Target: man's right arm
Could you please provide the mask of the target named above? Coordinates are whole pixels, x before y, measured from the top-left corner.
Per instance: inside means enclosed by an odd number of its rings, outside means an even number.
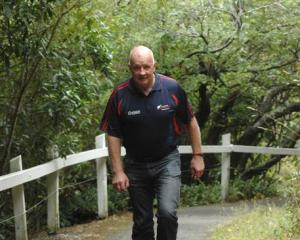
[[[127,176],[124,171],[123,164],[121,158],[121,140],[120,138],[109,135],[108,136],[108,146],[109,154],[112,166],[112,172],[113,174],[112,183],[115,189],[119,191],[122,191],[126,190],[129,186],[129,180]]]

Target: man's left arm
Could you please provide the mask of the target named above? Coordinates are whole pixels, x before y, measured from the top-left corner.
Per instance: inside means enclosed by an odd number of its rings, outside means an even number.
[[[187,124],[186,125],[187,132],[189,136],[193,153],[193,154],[190,167],[191,167],[191,174],[193,179],[198,179],[202,176],[204,172],[205,166],[202,154],[203,154],[201,146],[201,135],[199,126],[195,117],[193,116],[189,123]]]

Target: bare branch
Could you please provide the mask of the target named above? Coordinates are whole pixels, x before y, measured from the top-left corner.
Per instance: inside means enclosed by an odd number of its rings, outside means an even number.
[[[273,103],[273,99],[279,94],[280,94],[285,91],[287,91],[296,86],[298,85],[294,83],[292,83],[281,86],[275,86],[270,89],[266,94],[257,111],[258,111],[259,114],[262,114],[270,110]]]
[[[203,51],[199,50],[197,51],[195,51],[185,56],[183,60],[178,64],[182,65],[185,60],[185,59],[190,58],[195,55],[204,54],[212,53],[216,53],[221,51],[228,47],[233,42],[234,38],[230,38],[226,40],[224,45],[220,47],[213,50]]]
[[[254,176],[260,175],[267,171],[273,166],[279,162],[285,156],[283,155],[276,155],[278,156],[273,156],[270,160],[263,164],[257,167],[251,168],[245,171],[244,172],[242,175],[242,179],[246,179],[245,180],[253,177]],[[300,135],[300,127],[297,127],[299,128],[295,130],[292,135],[287,138],[284,139],[286,140],[282,142],[281,146],[290,148],[294,147],[295,144],[298,139],[299,139]]]
[[[252,144],[253,140],[257,135],[260,131],[261,132],[263,127],[267,126],[270,122],[274,122],[277,119],[288,115],[294,112],[300,112],[300,102],[298,103],[291,103],[288,105],[284,107],[277,108],[276,110],[271,113],[266,113],[251,126],[245,131],[243,135],[238,142],[238,144],[245,145],[247,145]]]
[[[279,69],[286,66],[293,64],[297,62],[299,62],[299,60],[297,59],[293,59],[286,62],[280,63],[279,63],[275,65],[270,66],[265,68],[259,69],[249,69],[244,72],[247,72],[256,73],[268,71],[275,69]]]
[[[249,14],[254,12],[265,8],[269,8],[273,6],[280,6],[282,8],[286,9],[281,3],[284,1],[276,1],[276,2],[269,4],[265,5],[252,9],[248,11],[245,11],[243,15]]]

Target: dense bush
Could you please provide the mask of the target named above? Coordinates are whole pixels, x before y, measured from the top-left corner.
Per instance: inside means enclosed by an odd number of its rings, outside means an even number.
[[[64,196],[61,200],[61,226],[67,226],[91,220],[97,218],[97,195],[96,188],[95,184],[89,184],[82,187],[65,191]],[[113,214],[124,211],[129,209],[129,201],[128,192],[118,192],[113,189],[112,185],[108,185],[108,211],[110,215]]]
[[[246,181],[237,178],[237,179],[231,181],[229,187],[228,201],[236,201],[244,199],[258,198],[262,198],[275,196],[279,195],[278,187],[279,181],[267,177],[263,178],[256,177]],[[216,203],[221,202],[221,187],[220,182],[217,181],[211,184],[205,184],[202,182],[194,183],[190,185],[183,185],[181,191],[181,206],[189,206],[202,205]]]
[[[257,176],[245,181],[238,178],[230,182],[228,201],[235,201],[239,200],[244,199],[258,198],[259,199],[270,196],[275,196],[279,194],[278,189],[278,181],[279,180],[274,177],[270,177],[266,176],[262,177],[261,176]]]
[[[281,166],[281,170],[277,176],[278,181],[274,182],[272,180],[271,189],[272,189],[287,201],[282,207],[278,207],[269,205],[266,207],[261,207],[251,212],[238,217],[229,224],[221,227],[215,231],[213,233],[212,239],[216,240],[221,239],[235,240],[236,239],[281,239],[298,240],[300,236],[300,169],[296,161],[294,165],[292,157],[287,157]],[[245,188],[243,187],[246,192],[250,189],[257,191],[258,189],[258,196],[261,196],[261,190],[264,190],[268,185],[263,186],[260,181],[261,186],[259,188],[255,186],[250,186],[256,181],[255,179],[249,182],[249,186]],[[236,181],[235,189],[231,189],[236,191],[235,197],[245,197],[243,190],[237,191],[240,186],[245,186],[246,182]]]
[[[288,191],[288,197],[289,195],[287,208],[288,216],[289,220],[290,218],[290,223],[291,233],[294,235],[300,236],[300,177],[298,174],[298,177],[291,180],[290,183],[291,184],[287,191]]]
[[[299,29],[298,25],[299,7],[297,1],[287,0],[275,5],[273,0],[259,1],[178,1],[109,1],[105,0],[85,1],[57,0],[31,1],[3,1],[0,10],[0,25],[2,31],[0,37],[0,174],[7,174],[10,158],[21,154],[24,160],[24,169],[48,162],[46,149],[52,145],[58,145],[61,156],[93,148],[99,122],[109,95],[114,86],[128,77],[127,61],[129,50],[135,45],[144,44],[152,48],[156,57],[158,71],[176,78],[187,92],[201,127],[203,143],[207,145],[218,144],[223,133],[231,132],[233,144],[291,147],[299,136]],[[61,190],[61,216],[63,225],[73,224],[72,213],[83,219],[95,216],[95,183]],[[219,178],[219,170],[207,171],[203,180],[205,184],[194,184],[182,187],[183,204],[189,205],[219,201],[219,184],[207,185]],[[254,178],[248,182],[238,181],[231,183],[230,198],[233,200],[276,193],[272,181]],[[232,167],[241,173],[246,170],[278,162],[264,155],[232,154]],[[128,196],[110,190],[109,208],[112,213],[127,208]],[[61,183],[72,184],[92,177],[90,168],[78,167],[69,179],[64,179]],[[46,195],[45,186],[29,189],[26,204],[32,206]],[[2,220],[12,215],[11,203],[1,191],[0,214]],[[206,159],[207,169],[216,169],[221,161],[215,154],[207,154]],[[187,160],[184,166],[183,182],[191,184]],[[32,219],[44,219],[44,211],[37,212]],[[9,221],[8,232],[14,227]],[[0,235],[4,233],[1,228]]]
[[[287,199],[286,213],[286,217],[289,222],[289,229],[290,235],[300,236],[300,163],[295,161],[294,163],[288,158],[284,163],[281,178],[283,186],[283,190],[282,191],[284,195]]]
[[[108,188],[108,205],[109,213],[112,214],[123,211],[127,210],[130,208],[129,201],[129,197],[128,192],[118,192],[114,189],[113,189],[112,185],[109,185]]]
[[[202,182],[198,182],[190,185],[183,185],[181,189],[181,203],[180,201],[181,206],[190,206],[203,205],[220,202],[221,198],[220,191],[220,184],[216,182],[216,183],[210,185],[206,185]]]

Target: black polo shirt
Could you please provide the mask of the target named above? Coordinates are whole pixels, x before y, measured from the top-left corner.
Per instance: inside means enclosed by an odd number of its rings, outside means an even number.
[[[175,149],[179,143],[179,139],[181,130],[181,124],[188,124],[193,116],[193,113],[185,92],[178,84],[175,80],[159,74],[155,74],[155,83],[149,95],[145,96],[134,84],[133,80],[131,79],[120,84],[115,88],[110,97],[103,117],[100,125],[100,129],[108,134],[122,139],[126,150],[126,154],[137,161],[153,161],[158,160],[165,156]]]

